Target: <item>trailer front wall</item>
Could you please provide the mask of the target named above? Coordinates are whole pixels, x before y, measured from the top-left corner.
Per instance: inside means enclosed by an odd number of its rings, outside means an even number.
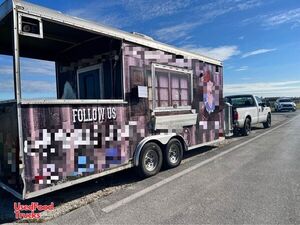
[[[34,192],[53,185],[62,183],[82,177],[98,173],[121,165],[128,164],[133,155],[133,147],[137,141],[142,139],[145,134],[145,129],[138,124],[144,124],[144,121],[138,121],[128,120],[127,109],[127,104],[123,105],[65,105],[61,106],[55,105],[28,105],[22,107],[25,158],[26,164],[25,172],[26,188],[27,193]]]
[[[22,180],[19,173],[19,143],[18,139],[17,110],[17,103],[0,103],[0,181],[7,186],[19,193],[22,193],[23,186],[22,184]]]
[[[217,140],[224,136],[223,129],[224,120],[222,110],[223,88],[223,80],[222,67],[210,64],[194,59],[185,58],[185,57],[137,45],[132,43],[123,43],[124,64],[125,88],[126,95],[130,104],[130,118],[142,118],[146,121],[151,121],[152,102],[153,100],[151,87],[151,67],[152,63],[156,63],[166,65],[188,69],[193,71],[193,101],[191,107],[196,110],[197,116],[197,122],[192,126],[188,126],[175,130],[155,130],[156,133],[176,132],[182,135],[185,139],[186,143],[190,146],[201,144]],[[148,87],[148,99],[140,99],[137,101],[131,97],[133,90],[138,86],[144,86]],[[213,97],[213,104],[207,104],[207,97],[210,91]],[[145,124],[145,129],[151,133],[149,124]],[[175,112],[168,112],[167,115],[171,115]]]

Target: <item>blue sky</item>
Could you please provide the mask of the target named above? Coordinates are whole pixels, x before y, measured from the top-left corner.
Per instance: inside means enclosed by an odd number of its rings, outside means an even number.
[[[97,21],[101,23],[122,29],[130,32],[134,31],[148,35],[160,41],[219,59],[224,62],[224,84],[225,94],[252,93],[263,96],[300,96],[300,4],[299,0],[218,0],[214,1],[176,0],[124,0],[114,1],[86,0],[82,1],[64,0],[31,0],[31,2],[55,9],[71,15]],[[34,97],[37,91],[45,92],[47,98],[55,94],[51,92],[54,80],[48,76],[41,76],[42,72],[51,73],[51,64],[43,62],[48,68],[33,72],[29,67],[30,60],[23,60],[25,65],[24,78],[24,86],[28,86],[30,90],[23,94],[27,97]],[[0,63],[0,79],[4,87],[1,72],[6,71]],[[6,88],[10,83],[6,82]]]

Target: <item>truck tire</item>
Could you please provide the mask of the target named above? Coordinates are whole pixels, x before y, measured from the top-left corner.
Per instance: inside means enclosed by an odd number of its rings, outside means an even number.
[[[166,149],[164,152],[164,163],[166,168],[172,168],[177,167],[181,163],[183,156],[183,150],[182,143],[177,139],[171,139],[168,144],[167,143]]]
[[[163,157],[162,156],[162,151],[159,145],[153,142],[148,142],[150,143],[146,143],[142,149],[139,160],[138,173],[141,177],[148,177],[156,175],[160,170],[162,166]]]
[[[250,118],[246,118],[244,125],[244,128],[242,129],[242,133],[244,136],[248,136],[250,134],[251,130],[251,122]]]
[[[267,129],[265,128],[270,128],[271,126],[271,114],[269,113],[267,117],[267,121],[263,123],[264,128]]]

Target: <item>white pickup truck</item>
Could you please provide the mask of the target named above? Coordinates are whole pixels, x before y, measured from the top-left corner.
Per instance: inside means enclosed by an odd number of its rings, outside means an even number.
[[[231,104],[233,108],[232,113],[233,111],[233,127],[235,132],[240,132],[246,136],[250,134],[252,125],[262,123],[265,129],[271,127],[271,111],[270,107],[267,107],[265,103],[263,103],[261,98],[253,95],[234,95],[225,97],[225,101]]]

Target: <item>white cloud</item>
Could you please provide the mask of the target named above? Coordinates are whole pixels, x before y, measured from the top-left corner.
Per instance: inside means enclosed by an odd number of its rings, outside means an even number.
[[[224,87],[224,91],[225,95],[242,94],[254,94],[266,97],[277,96],[285,96],[296,97],[300,96],[300,80],[295,80],[295,81],[273,82],[268,83],[266,82],[251,83],[229,84],[225,84]]]
[[[27,80],[23,80],[21,86],[22,84],[22,93],[47,93],[51,92],[55,93],[56,91],[56,84],[53,82],[45,81]],[[1,82],[0,84],[0,88],[1,92],[9,92],[13,91],[14,87],[12,78],[8,80],[5,81],[7,82]]]
[[[52,76],[55,76],[55,63],[53,62],[48,61],[31,59],[27,58],[21,58],[20,63],[21,76],[28,75]],[[12,63],[8,62],[2,62],[0,65],[0,75],[13,75],[13,67]]]
[[[47,93],[51,92],[52,93],[56,93],[56,86],[55,82],[43,81],[27,80],[22,82],[22,92],[29,93]]]
[[[264,25],[267,26],[275,26],[289,23],[292,24],[300,24],[300,8],[296,8],[288,11],[278,13],[271,16],[266,16],[264,20]]]
[[[254,51],[248,52],[242,55],[242,58],[246,58],[252,56],[266,53],[278,50],[274,48],[272,49],[259,49]]]
[[[240,52],[237,46],[231,45],[233,46],[228,46],[228,45],[216,47],[215,48],[211,47],[197,47],[193,45],[187,45],[182,47],[183,48],[189,51],[193,52],[206,56],[223,61],[225,61],[232,57],[233,56],[238,55]]]
[[[247,66],[242,66],[238,68],[237,67],[236,71],[245,71],[249,69],[249,67]]]
[[[203,17],[204,18],[209,19],[213,19],[219,16],[232,12],[238,11],[242,11],[257,7],[261,5],[262,5],[263,1],[259,0],[218,0],[205,4],[200,4],[200,6],[199,7],[195,7],[195,10],[202,13]]]
[[[144,21],[163,16],[169,16],[179,12],[185,9],[192,4],[192,0],[167,0],[163,1],[159,0],[154,0],[150,1],[146,0],[141,0],[137,1],[133,0],[109,1],[98,1],[94,0],[80,8],[73,8],[65,13],[75,16],[96,21],[100,23],[116,27],[121,27],[128,26],[140,21]]]
[[[21,76],[28,75],[50,76],[55,76],[56,72],[55,71],[55,63],[53,62],[48,61],[40,60],[25,58],[21,58],[20,65],[21,72]]]
[[[172,25],[158,29],[154,34],[159,40],[170,42],[181,39],[189,35],[191,31],[195,28],[204,24],[212,22],[215,19],[226,14],[234,12],[242,11],[262,5],[262,0],[218,0],[208,3],[204,4],[194,5],[190,10],[186,12],[185,18],[190,18],[189,20],[175,25]],[[194,22],[196,17],[196,21],[198,22]]]
[[[242,77],[239,79],[246,81],[252,80],[251,79],[251,77]]]
[[[12,76],[13,74],[13,67],[11,66],[5,65],[1,65],[0,71],[0,75],[8,75]]]
[[[156,31],[155,34],[155,35],[159,40],[164,41],[170,42],[171,41],[179,40],[183,38],[188,36],[190,30],[199,25],[202,22],[190,23],[184,23],[186,22],[179,24],[173,26],[162,28]]]
[[[163,16],[167,16],[175,14],[184,10],[189,6],[194,3],[190,0],[163,0],[165,1],[158,0],[154,0],[150,1],[146,0],[138,0],[140,1],[132,0],[123,0],[123,4],[124,4],[126,9],[131,11],[135,13],[136,19],[140,19],[147,20]]]
[[[293,9],[284,11],[275,12],[267,14],[261,15],[257,15],[257,16],[245,19],[242,21],[242,25],[256,24],[255,25],[259,22],[261,26],[267,29],[273,28],[282,25],[287,25],[289,24],[291,29],[294,29],[300,26],[300,8],[295,8],[297,9]]]
[[[0,88],[1,92],[9,92],[13,91],[13,83],[12,79],[9,79],[4,82],[0,82]]]
[[[178,15],[184,15],[185,21],[179,20],[179,24],[172,24],[160,28],[157,32],[153,32],[156,37],[161,40],[170,42],[186,36],[191,29],[202,24],[210,22],[215,18],[231,12],[243,11],[252,8],[262,5],[263,0],[219,0],[209,3],[199,3],[192,0],[154,0],[150,1],[146,0],[140,0],[100,1],[93,0],[81,7],[77,7],[66,11],[66,13],[74,16],[92,20],[108,25],[121,28],[132,26],[139,23],[153,19],[168,16],[172,22],[171,16]],[[174,30],[179,30],[178,36],[170,31]],[[177,17],[174,21],[178,21]],[[163,32],[167,30],[167,34]],[[169,39],[165,38],[169,35]],[[194,21],[201,21],[195,23]]]

